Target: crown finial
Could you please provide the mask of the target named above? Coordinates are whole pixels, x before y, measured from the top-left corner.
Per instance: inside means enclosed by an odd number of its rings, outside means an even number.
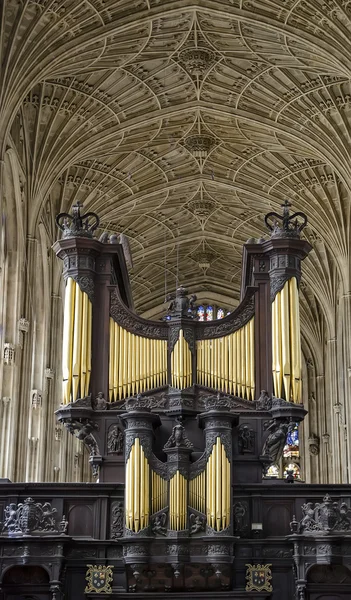
[[[82,204],[78,201],[75,205],[72,206],[72,214],[66,213],[60,213],[56,218],[56,222],[58,226],[63,232],[63,238],[82,237],[87,237],[92,238],[94,232],[99,225],[99,217],[93,212],[89,212],[83,215],[81,215]]]
[[[307,224],[307,216],[301,212],[297,212],[290,215],[291,203],[287,200],[281,205],[282,209],[282,216],[275,212],[268,213],[265,217],[265,221],[266,225],[270,231],[271,238],[295,238],[299,239],[301,232]]]

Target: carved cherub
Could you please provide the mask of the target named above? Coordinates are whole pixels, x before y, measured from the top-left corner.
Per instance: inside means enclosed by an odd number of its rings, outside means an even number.
[[[196,515],[192,513],[189,518],[190,526],[190,532],[191,534],[195,534],[201,531],[204,531],[205,527],[205,518],[199,515]]]
[[[166,534],[166,528],[167,514],[163,512],[163,513],[155,515],[153,519],[152,526],[152,531],[161,535],[165,536]]]

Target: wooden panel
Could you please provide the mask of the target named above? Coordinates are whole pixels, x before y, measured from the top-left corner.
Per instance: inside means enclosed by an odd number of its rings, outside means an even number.
[[[67,513],[69,524],[68,531],[68,535],[75,536],[93,537],[94,527],[94,509],[93,504],[74,503],[76,504],[69,504],[68,507]]]

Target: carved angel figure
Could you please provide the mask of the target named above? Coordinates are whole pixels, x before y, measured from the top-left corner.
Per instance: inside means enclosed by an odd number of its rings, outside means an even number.
[[[201,531],[204,531],[205,527],[205,518],[199,515],[196,515],[192,513],[189,518],[190,524],[190,532],[191,534],[195,534]]]
[[[161,535],[165,536],[166,534],[166,527],[167,515],[164,511],[163,513],[155,515],[152,522],[152,531]]]

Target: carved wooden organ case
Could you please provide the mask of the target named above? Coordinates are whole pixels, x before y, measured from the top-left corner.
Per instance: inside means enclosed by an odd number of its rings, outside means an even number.
[[[99,481],[125,482],[123,549],[130,591],[137,590],[145,565],[168,564],[170,589],[188,589],[186,565],[192,564],[195,569],[209,568],[209,587],[219,585],[224,589],[230,586],[235,537],[231,487],[237,483],[260,483],[266,467],[280,456],[289,422],[301,421],[305,414],[301,401],[301,355],[298,290],[301,273],[301,262],[311,249],[300,234],[306,223],[305,214],[290,215],[287,201],[281,214],[267,214],[268,239],[250,240],[243,247],[241,303],[231,314],[218,321],[198,322],[194,317],[193,300],[181,285],[168,309],[168,321],[147,321],[134,313],[127,264],[132,259],[124,236],[93,237],[100,221],[94,213],[81,214],[81,205],[74,206],[72,215],[59,215],[57,222],[64,233],[53,248],[63,261],[63,274],[66,284],[64,308],[62,407],[57,411],[57,418],[88,447],[94,477]],[[205,544],[205,555],[198,549]],[[265,424],[272,420],[269,431]]]

